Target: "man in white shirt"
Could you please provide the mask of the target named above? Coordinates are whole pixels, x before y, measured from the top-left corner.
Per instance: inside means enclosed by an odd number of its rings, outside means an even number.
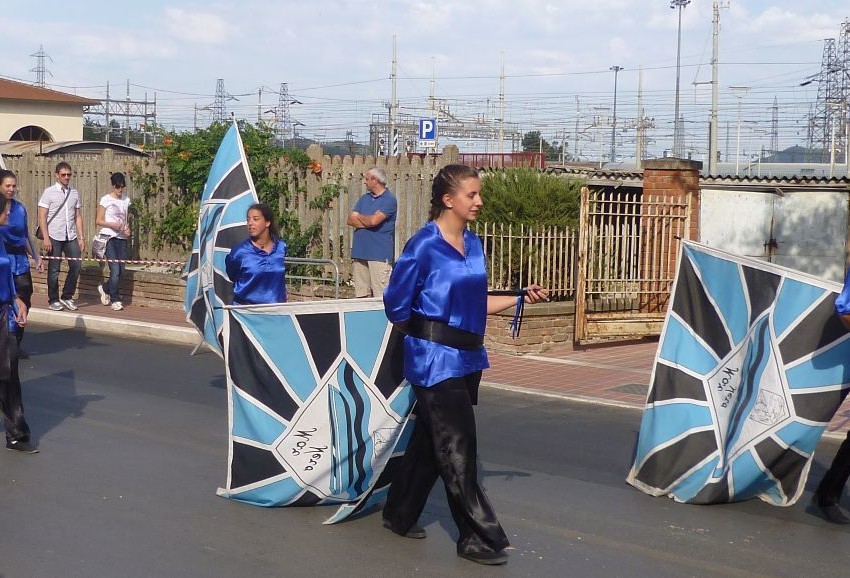
[[[76,291],[81,265],[80,257],[85,248],[85,236],[83,228],[80,198],[78,191],[70,186],[72,171],[70,164],[63,161],[56,165],[56,183],[44,191],[38,203],[38,224],[43,234],[43,245],[45,252],[54,258],[49,260],[47,281],[49,309],[59,311],[65,308],[73,311],[78,309],[73,298]],[[69,259],[67,275],[60,295],[58,284],[62,255]]]

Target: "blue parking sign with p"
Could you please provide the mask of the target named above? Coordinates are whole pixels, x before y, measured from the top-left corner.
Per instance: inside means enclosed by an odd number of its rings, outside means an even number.
[[[432,141],[436,139],[437,121],[435,118],[422,118],[419,122],[419,140],[426,141]]]

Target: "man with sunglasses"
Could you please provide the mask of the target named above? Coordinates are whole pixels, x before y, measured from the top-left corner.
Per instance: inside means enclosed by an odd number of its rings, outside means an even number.
[[[83,229],[80,195],[70,184],[72,169],[69,163],[63,161],[56,165],[56,183],[45,190],[38,203],[38,224],[43,234],[43,247],[45,252],[54,259],[49,259],[47,281],[49,309],[59,311],[65,308],[73,311],[78,309],[73,297],[76,291],[81,265],[80,257],[85,249],[85,235]],[[68,260],[68,272],[60,295],[59,291],[59,277],[61,262],[59,258],[64,255]]]

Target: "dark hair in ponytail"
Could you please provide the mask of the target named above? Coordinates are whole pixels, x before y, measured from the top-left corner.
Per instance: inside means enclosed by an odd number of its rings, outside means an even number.
[[[432,190],[429,215],[429,220],[433,221],[447,208],[443,201],[443,196],[447,194],[453,195],[460,185],[461,182],[469,178],[480,178],[476,169],[465,165],[454,164],[443,167],[435,177],[432,186]]]

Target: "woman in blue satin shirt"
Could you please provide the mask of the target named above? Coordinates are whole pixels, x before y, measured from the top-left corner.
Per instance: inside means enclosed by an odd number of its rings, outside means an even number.
[[[287,300],[285,280],[285,271],[286,243],[280,239],[277,229],[273,221],[273,212],[267,204],[259,203],[251,206],[247,212],[247,226],[250,237],[232,249],[225,259],[226,272],[233,284],[233,305],[243,304],[281,303]]]
[[[30,430],[23,413],[22,395],[18,369],[19,365],[19,349],[15,334],[27,324],[28,307],[18,295],[13,276],[13,261],[6,252],[4,244],[0,244],[0,410],[5,430],[6,448],[24,453],[35,453],[39,451],[30,443]],[[4,195],[0,195],[0,227],[7,226],[12,202]]]
[[[31,298],[33,291],[33,284],[30,269],[29,257],[33,257],[38,273],[44,272],[43,262],[35,247],[35,243],[29,233],[27,211],[25,206],[15,198],[17,191],[17,179],[14,172],[7,170],[0,170],[0,194],[10,201],[10,207],[7,225],[0,228],[0,234],[7,253],[11,261],[12,271],[18,295],[29,309],[31,305]],[[16,336],[19,345],[23,336],[23,329],[20,328]],[[22,359],[28,357],[21,349],[20,354]]]
[[[401,466],[391,485],[383,514],[384,526],[397,534],[412,538],[425,538],[425,530],[416,524],[433,485],[439,476],[443,479],[453,518],[459,530],[456,554],[474,562],[493,565],[506,563],[508,541],[488,499],[477,480],[477,441],[473,407],[477,402],[477,392],[483,369],[490,367],[483,341],[487,314],[501,311],[517,304],[513,296],[488,296],[486,266],[481,240],[466,227],[476,218],[483,204],[480,194],[481,184],[476,170],[462,165],[448,165],[439,172],[432,185],[430,221],[409,240],[394,267],[389,284],[383,295],[387,318],[404,332],[404,375],[414,386],[417,420]],[[536,284],[526,288],[525,301],[532,303],[546,299],[547,291]]]

